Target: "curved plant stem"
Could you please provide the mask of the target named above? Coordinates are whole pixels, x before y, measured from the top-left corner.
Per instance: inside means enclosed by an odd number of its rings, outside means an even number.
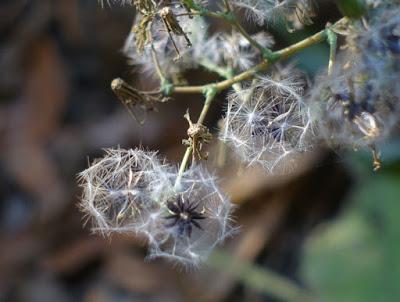
[[[217,74],[221,77],[223,78],[227,78],[231,77],[232,72],[227,68],[222,67],[217,65],[211,61],[207,59],[204,59],[200,61],[199,64],[207,70],[213,72]]]
[[[197,8],[192,8],[195,10],[201,15],[215,18],[220,19],[228,23],[233,27],[239,32],[240,32],[245,39],[252,45],[260,51],[263,57],[271,60],[274,59],[273,52],[269,49],[263,46],[254,39],[251,36],[243,27],[238,20],[235,14],[230,5],[228,0],[223,0],[226,12],[211,12],[206,9],[202,8],[199,12]]]
[[[285,59],[292,56],[298,52],[311,46],[326,40],[327,36],[327,30],[325,29],[299,42],[280,50],[273,53],[277,57],[277,61]],[[230,87],[234,84],[242,81],[250,79],[254,76],[261,71],[266,71],[272,62],[267,60],[263,60],[262,62],[247,70],[229,79],[218,82],[214,84],[215,89],[219,92],[226,89]],[[195,86],[177,86],[172,88],[172,93],[203,93],[208,84],[207,85]],[[334,26],[342,22],[346,18],[342,18],[332,26]]]
[[[205,100],[202,110],[199,117],[197,121],[197,124],[203,124],[205,118],[207,114],[211,104],[214,99],[216,95],[216,91],[213,85],[210,85],[204,89],[204,93],[206,97]],[[180,183],[182,178],[182,176],[189,162],[190,156],[193,151],[193,146],[188,146],[190,147],[187,147],[181,163],[175,183],[175,189],[179,188]]]
[[[160,79],[161,83],[165,81],[166,81],[166,77],[165,77],[163,72],[162,71],[157,55],[156,51],[154,47],[153,43],[151,43],[151,50],[153,62],[155,66],[157,75]]]
[[[331,47],[331,59],[333,60],[336,49],[336,36],[331,36],[334,34],[330,27],[315,34],[299,42],[275,52],[271,52],[269,55],[273,60],[266,59],[264,47],[262,48],[264,59],[262,62],[247,70],[235,76],[231,76],[231,71],[207,61],[205,61],[199,63],[226,79],[216,83],[198,86],[179,86],[171,87],[170,93],[203,93],[206,97],[202,111],[197,122],[197,123],[202,125],[212,102],[217,94],[223,90],[233,86],[235,90],[241,91],[239,82],[253,78],[258,72],[267,70],[271,64],[277,61],[285,59],[308,47],[321,42],[327,39]],[[189,146],[186,150],[181,163],[177,178],[175,182],[175,189],[179,188],[182,176],[188,164],[191,155],[194,151],[193,146]],[[231,23],[246,37],[247,34],[234,17]],[[225,0],[227,13],[231,13],[229,4]],[[334,26],[342,22],[347,18],[342,18],[333,25]]]
[[[197,124],[203,124],[205,118],[208,112],[209,108],[211,104],[214,99],[217,92],[214,87],[214,85],[210,85],[212,86],[206,88],[205,91],[206,98],[202,110],[198,119]]]
[[[330,48],[329,60],[328,69],[328,75],[330,75],[332,74],[336,56],[337,44],[337,37],[336,33],[329,28],[327,30],[327,40],[329,44]]]
[[[190,147],[187,147],[182,160],[181,163],[176,180],[175,181],[175,189],[178,189],[179,186],[184,172],[185,171],[190,158],[190,156],[192,152],[192,146],[188,146]]]

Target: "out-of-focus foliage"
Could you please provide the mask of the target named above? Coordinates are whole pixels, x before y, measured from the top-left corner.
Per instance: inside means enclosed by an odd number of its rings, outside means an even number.
[[[367,164],[362,163],[357,169],[358,178],[362,179],[353,195],[351,205],[340,215],[338,219],[318,230],[306,244],[303,269],[303,273],[309,285],[318,295],[318,301],[350,301],[354,302],[361,301],[365,302],[374,301],[398,301],[400,294],[399,280],[400,276],[400,243],[399,239],[400,221],[398,216],[400,212],[400,172],[398,168],[399,154],[395,161],[391,150],[395,150],[397,146],[387,148],[387,154],[393,163],[383,171],[374,175],[368,175]]]
[[[366,9],[366,4],[364,0],[336,0],[337,4],[339,8],[343,15],[353,18],[359,18],[365,13]]]

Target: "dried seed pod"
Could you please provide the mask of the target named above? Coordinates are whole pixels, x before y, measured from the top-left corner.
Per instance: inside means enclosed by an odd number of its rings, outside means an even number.
[[[186,236],[190,238],[192,233],[193,227],[203,230],[203,229],[199,223],[198,220],[206,219],[206,216],[204,214],[205,210],[204,208],[200,211],[198,211],[198,203],[186,202],[181,199],[183,198],[178,198],[175,200],[167,201],[167,207],[171,215],[169,215],[164,218],[170,221],[166,225],[166,227],[176,227],[177,229],[178,236]]]
[[[145,113],[151,111],[155,111],[155,104],[158,102],[163,102],[167,100],[158,92],[146,92],[140,91],[134,88],[128,84],[120,78],[117,78],[112,81],[111,86],[112,90],[131,115],[139,124],[143,124],[146,120],[144,118],[140,119],[135,110],[138,107],[142,109]]]
[[[207,154],[202,152],[202,147],[203,149],[204,144],[208,144],[212,141],[212,136],[207,127],[201,124],[192,122],[188,111],[183,117],[188,121],[189,125],[187,132],[189,138],[187,140],[183,140],[183,144],[192,147],[193,153],[192,151],[193,156],[192,163],[196,160],[196,155],[199,160],[207,159]]]
[[[191,47],[192,45],[187,35],[183,30],[178,21],[174,15],[173,10],[169,7],[164,7],[159,11],[159,15],[163,21],[166,29],[168,33],[173,44],[177,54],[177,58],[180,58],[180,53],[172,35],[173,34],[177,35],[178,36],[183,36],[187,43],[187,47]]]

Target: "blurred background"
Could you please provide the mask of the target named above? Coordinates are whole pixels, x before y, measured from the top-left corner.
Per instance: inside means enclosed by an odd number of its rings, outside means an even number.
[[[148,90],[157,85],[128,65],[120,50],[130,30],[134,14],[132,7],[103,8],[94,0],[1,0],[0,5],[0,160],[0,301],[236,301],[399,301],[400,297],[400,156],[400,140],[395,138],[382,148],[384,169],[373,174],[370,154],[362,152],[337,154],[327,150],[318,150],[304,158],[300,168],[292,175],[285,177],[268,176],[256,170],[245,171],[233,163],[217,171],[223,188],[237,205],[236,220],[242,226],[239,234],[214,253],[207,264],[197,270],[185,270],[160,260],[145,262],[146,244],[133,237],[123,236],[104,238],[90,234],[90,225],[83,226],[84,220],[77,206],[80,194],[75,175],[87,167],[88,161],[101,156],[103,148],[120,146],[125,148],[141,146],[159,151],[172,162],[179,162],[184,150],[180,142],[186,135],[187,123],[182,117],[189,105],[193,114],[198,114],[201,104],[199,96],[180,96],[158,107],[158,112],[148,116],[146,123],[142,128],[131,118],[111,92],[110,83],[114,77],[123,77],[133,85]],[[337,20],[340,15],[331,1],[321,1],[315,25],[295,34],[285,33],[278,27],[268,29],[279,35],[277,48],[284,46],[324,27],[326,22]],[[327,45],[318,45],[298,55],[294,60],[312,76],[327,64]],[[224,96],[220,95],[206,122],[215,131],[221,114]],[[190,71],[186,76],[194,85],[218,79],[203,71]],[[228,30],[221,24],[213,24],[213,30]],[[212,168],[215,161],[212,155],[208,163]]]

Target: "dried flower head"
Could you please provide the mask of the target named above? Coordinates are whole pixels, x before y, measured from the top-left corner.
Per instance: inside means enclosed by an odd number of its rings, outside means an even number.
[[[198,210],[198,203],[185,202],[181,197],[176,200],[171,200],[167,202],[167,207],[171,214],[164,219],[171,220],[168,224],[167,222],[166,227],[171,228],[177,228],[178,236],[186,236],[190,238],[192,233],[193,227],[203,230],[201,226],[198,221],[206,218],[203,212]]]
[[[310,119],[310,112],[303,100],[304,87],[305,83],[302,74],[290,67],[281,69],[270,76],[263,77],[252,83],[250,87],[238,93],[231,94],[226,114],[224,126],[219,138],[232,146],[241,159],[249,165],[260,164],[267,170],[271,172],[286,172],[292,165],[297,154],[310,148],[310,141],[312,130]],[[284,159],[286,164],[282,165]]]
[[[199,160],[203,159],[207,159],[208,153],[202,151],[204,145],[210,143],[212,139],[212,135],[209,131],[207,127],[200,123],[192,123],[189,112],[188,110],[184,116],[184,118],[189,122],[189,127],[187,131],[188,139],[185,139],[181,142],[185,145],[192,148],[192,161],[195,162],[196,156]]]
[[[111,84],[111,88],[113,91],[132,117],[140,124],[142,124],[145,122],[145,118],[140,116],[142,116],[148,112],[152,111],[156,111],[156,103],[165,101],[169,98],[164,97],[160,92],[146,92],[138,90],[133,87],[120,78],[115,78]]]

